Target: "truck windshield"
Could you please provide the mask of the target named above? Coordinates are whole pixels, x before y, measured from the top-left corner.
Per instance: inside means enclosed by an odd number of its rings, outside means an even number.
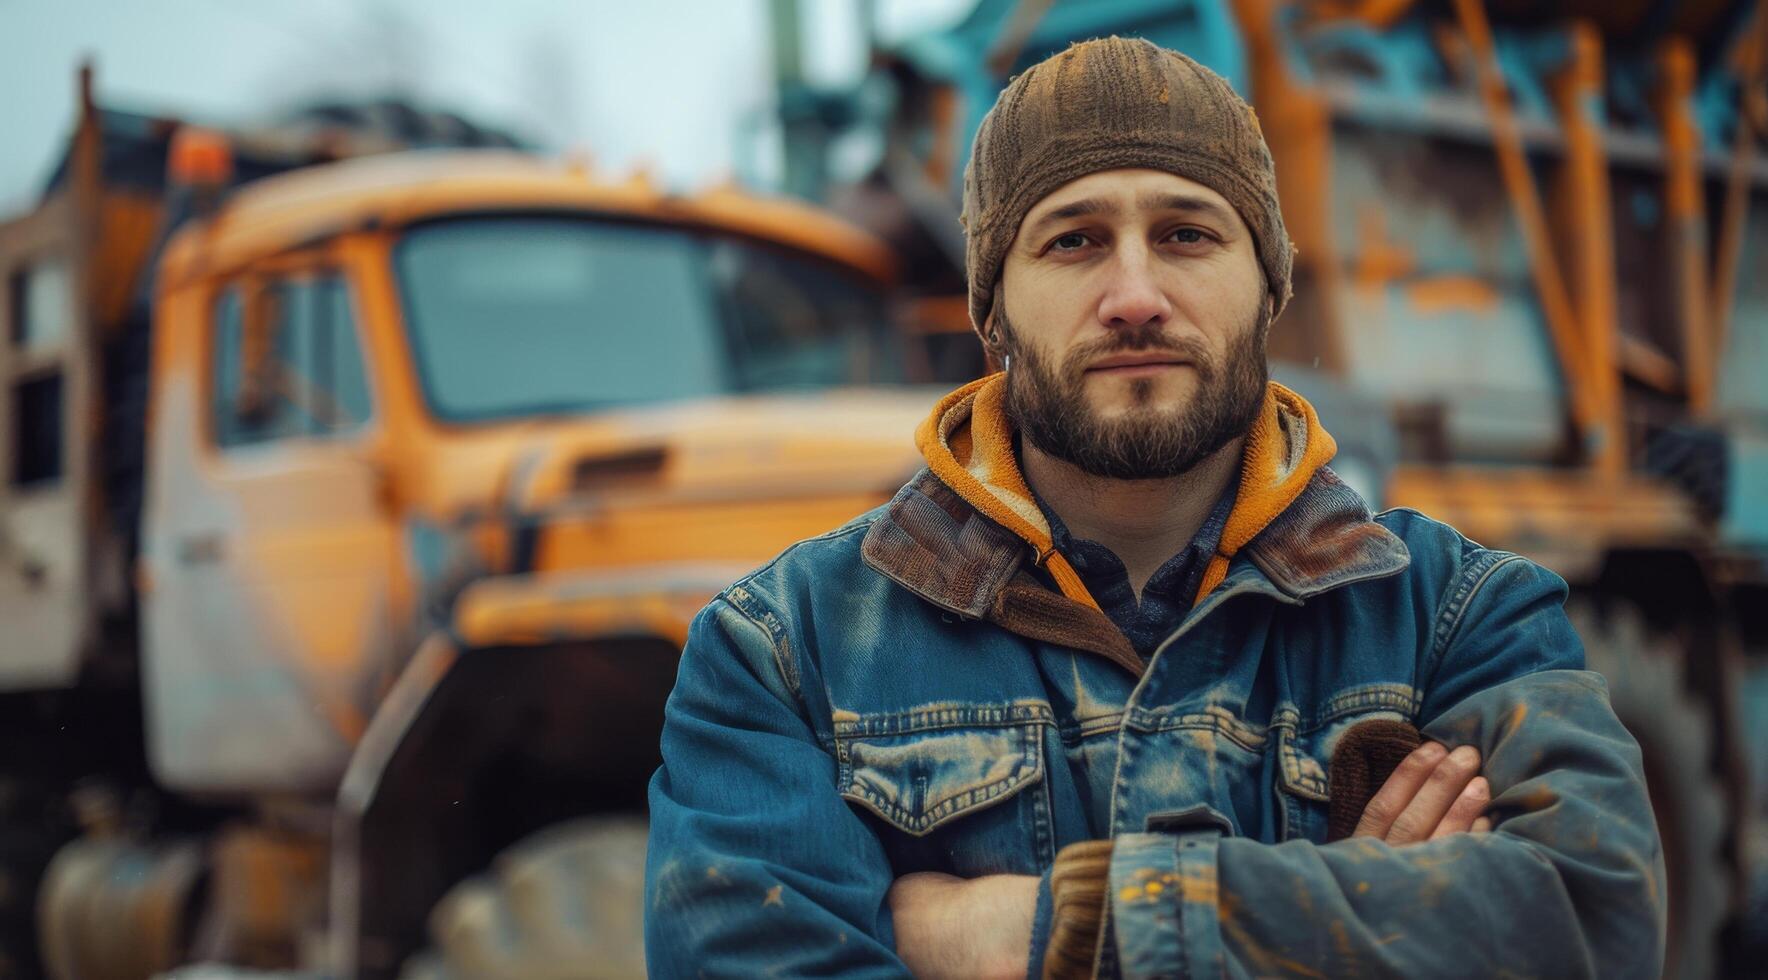
[[[414,356],[432,412],[453,422],[566,412],[740,392],[785,390],[900,381],[900,359],[889,337],[881,294],[858,277],[824,261],[757,243],[675,228],[572,217],[499,216],[450,219],[412,227],[394,252]]]

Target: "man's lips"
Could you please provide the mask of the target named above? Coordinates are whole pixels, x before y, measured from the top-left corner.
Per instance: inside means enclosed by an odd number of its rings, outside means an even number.
[[[1182,367],[1191,363],[1188,359],[1180,355],[1169,353],[1144,352],[1143,353],[1116,355],[1104,358],[1090,365],[1085,372],[1089,374],[1100,374],[1119,375],[1149,373],[1164,369]]]

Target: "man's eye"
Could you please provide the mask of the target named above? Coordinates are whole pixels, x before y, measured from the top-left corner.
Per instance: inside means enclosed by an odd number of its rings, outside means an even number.
[[[1054,240],[1051,244],[1053,249],[1059,251],[1071,251],[1082,247],[1088,240],[1084,234],[1076,232],[1063,235]]]
[[[1208,240],[1208,236],[1200,230],[1195,228],[1181,228],[1172,233],[1172,237],[1176,237],[1181,244],[1199,244]]]

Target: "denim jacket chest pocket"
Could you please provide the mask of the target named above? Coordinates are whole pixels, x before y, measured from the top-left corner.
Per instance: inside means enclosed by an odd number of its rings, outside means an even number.
[[[1277,770],[1282,822],[1282,839],[1305,839],[1320,843],[1326,842],[1332,789],[1329,778],[1332,756],[1343,733],[1358,723],[1375,719],[1383,719],[1414,722],[1418,697],[1414,689],[1402,684],[1380,683],[1359,686],[1336,694],[1305,719],[1293,707],[1278,710],[1272,724],[1277,758]]]
[[[942,705],[895,714],[836,716],[834,734],[840,794],[852,805],[871,816],[896,874],[929,869],[964,876],[998,873],[1036,874],[1054,860],[1043,742],[1051,727],[1049,707],[1038,703],[995,706]]]

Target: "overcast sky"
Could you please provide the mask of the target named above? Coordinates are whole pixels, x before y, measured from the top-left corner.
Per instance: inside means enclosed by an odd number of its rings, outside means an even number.
[[[777,170],[777,146],[767,131],[745,138],[766,122],[773,95],[767,0],[309,0],[299,3],[235,0],[0,0],[0,218],[27,208],[61,149],[74,119],[75,73],[82,57],[93,57],[100,101],[122,108],[220,123],[252,120],[321,96],[363,97],[399,92],[555,147],[588,150],[598,165],[623,170],[644,162],[672,183],[694,183],[718,178],[741,168],[740,152],[765,176]],[[816,80],[855,78],[863,63],[857,0],[802,0],[807,72]],[[936,27],[960,18],[974,0],[877,0],[880,24],[886,38]]]

